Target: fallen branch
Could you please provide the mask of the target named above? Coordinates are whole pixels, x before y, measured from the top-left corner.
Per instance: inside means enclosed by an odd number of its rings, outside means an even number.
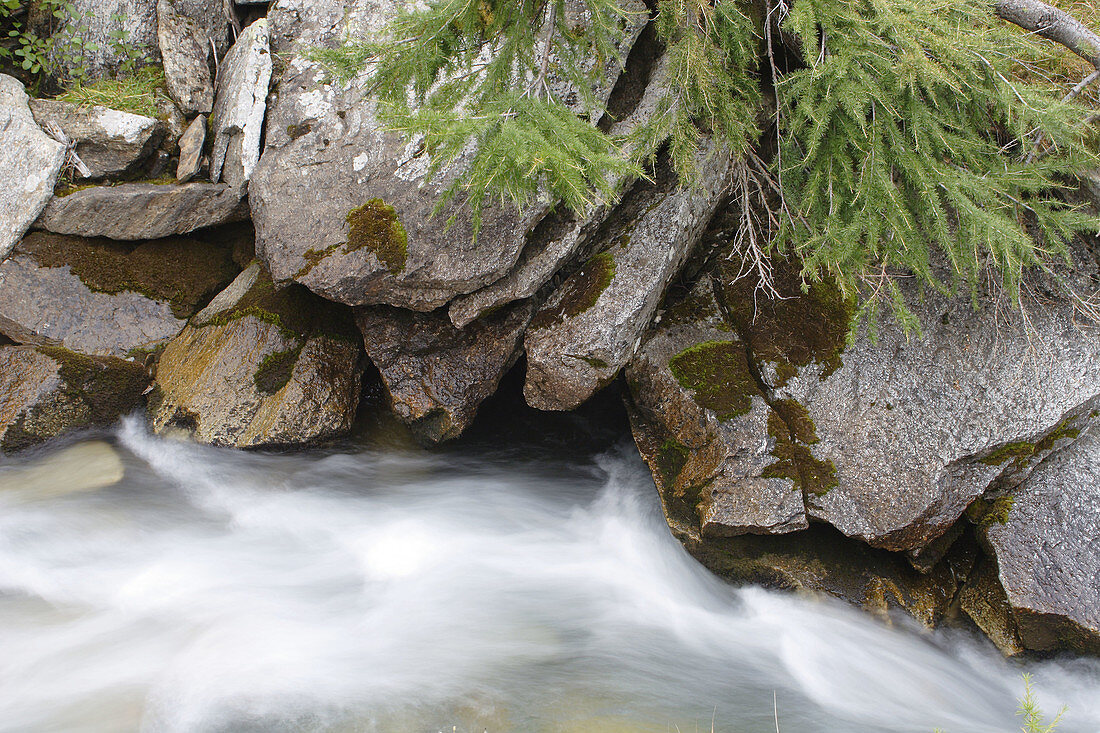
[[[1038,0],[996,0],[995,11],[999,17],[1020,27],[1064,46],[1100,70],[1100,35],[1095,32],[1070,14]]]

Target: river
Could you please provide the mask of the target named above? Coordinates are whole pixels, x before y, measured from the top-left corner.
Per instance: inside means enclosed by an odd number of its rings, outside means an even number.
[[[585,441],[562,438],[576,427],[510,427],[433,452],[356,440],[324,451],[286,454],[235,452],[150,436],[133,417],[113,430],[0,463],[0,731],[12,733],[154,731],[392,731],[473,733],[513,731],[741,731],[803,733],[823,731],[1013,732],[1021,725],[1014,713],[1028,671],[1045,710],[1069,706],[1059,732],[1100,731],[1100,663],[1069,657],[1023,663],[1005,660],[987,643],[964,631],[925,632],[898,618],[891,625],[841,604],[725,584],[697,564],[668,533],[650,477],[627,437],[578,429]]]

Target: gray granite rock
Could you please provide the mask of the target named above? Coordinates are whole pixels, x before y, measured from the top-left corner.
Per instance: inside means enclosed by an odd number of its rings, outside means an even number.
[[[242,273],[226,297],[219,297],[167,345],[159,361],[149,409],[154,430],[185,428],[201,443],[238,447],[308,445],[339,436],[350,430],[359,400],[361,350],[350,314],[295,285],[276,291],[267,272],[257,272],[258,264]]]
[[[725,321],[714,298],[710,279],[704,276],[691,296],[663,315],[661,321],[651,329],[626,370],[631,421],[638,448],[651,469],[667,514],[703,539],[749,533],[780,534],[808,527],[800,480],[790,472],[784,452],[791,440],[778,441],[776,426],[787,427],[761,391],[749,369],[746,346]]]
[[[179,157],[176,174],[177,181],[184,184],[200,173],[202,162],[202,155],[205,141],[206,129],[206,118],[202,115],[198,115],[188,126],[179,140]]]
[[[799,368],[791,379],[775,389],[775,398],[798,402],[816,428],[818,442],[808,447],[815,459],[835,465],[835,489],[806,498],[811,516],[829,522],[846,534],[887,549],[910,550],[926,545],[953,524],[967,506],[994,481],[1014,482],[1059,442],[1057,433],[1066,422],[1083,419],[1087,404],[1100,393],[1100,372],[1093,367],[1100,358],[1100,339],[1094,327],[1078,323],[1070,303],[1028,304],[1027,321],[986,308],[976,312],[965,297],[947,304],[928,295],[920,308],[924,333],[908,337],[897,327],[884,323],[875,343],[864,335],[842,353],[836,369],[816,364]],[[1033,447],[1027,456],[1006,455],[1019,443]]]
[[[362,307],[356,310],[356,319],[362,334],[367,355],[378,368],[395,413],[422,443],[433,444],[458,437],[471,423],[481,402],[494,393],[503,376],[521,353],[520,340],[534,310],[532,303],[520,302],[473,322],[460,330],[452,325],[444,312],[421,313],[385,306]]]
[[[133,245],[103,240],[90,240],[35,232],[27,236],[0,267],[0,331],[18,343],[58,345],[85,354],[123,357],[161,345],[181,331],[189,316],[230,281],[236,271],[229,249],[209,243],[183,239],[160,240]]]
[[[199,229],[248,219],[249,210],[240,190],[226,184],[192,182],[180,185],[137,183],[114,186],[101,186],[79,190],[67,195],[53,197],[35,224],[39,228],[56,233],[121,240],[155,239],[188,233]]]
[[[269,16],[275,49],[288,58],[270,115],[264,154],[250,189],[259,252],[278,280],[295,279],[329,299],[354,305],[386,304],[424,311],[436,309],[458,295],[489,285],[509,272],[548,206],[545,201],[522,212],[495,206],[487,207],[476,243],[468,210],[456,201],[435,216],[431,215],[443,191],[462,173],[462,163],[428,182],[428,164],[416,141],[408,142],[376,120],[373,106],[356,82],[341,88],[326,83],[318,68],[301,55],[305,47],[337,43],[345,34],[362,35],[375,31],[396,14],[398,3],[357,0],[346,4],[328,0],[312,4],[294,0],[276,5]],[[391,222],[378,237],[356,223],[379,219]],[[627,49],[637,30],[623,34]],[[456,214],[453,224],[444,226]]]
[[[266,102],[272,71],[272,58],[270,50],[268,21],[262,17],[244,30],[223,61],[218,76],[216,97],[211,118],[211,128],[214,136],[211,165],[211,181],[224,181],[235,187],[242,187],[250,180],[260,157],[260,142],[263,131]]]
[[[567,211],[559,211],[550,215],[527,237],[527,241],[514,267],[507,275],[486,287],[454,299],[449,306],[449,314],[453,323],[460,328],[483,314],[515,300],[531,297],[555,275],[585,244],[595,233],[614,208],[597,206],[581,217]],[[667,73],[668,58],[663,56],[654,65],[644,93],[628,114],[610,127],[609,135],[628,135],[653,115],[664,92],[664,78]],[[619,181],[625,188],[627,181]]]
[[[94,79],[114,73],[125,63],[149,63],[159,59],[157,32],[157,0],[70,0],[72,9],[65,22],[54,34],[62,37],[74,39],[82,51],[78,58],[60,60],[60,77],[70,78],[75,74],[85,74]],[[121,31],[123,36],[121,45],[115,34]]]
[[[214,87],[208,60],[214,47],[207,30],[177,7],[176,0],[157,0],[158,39],[168,92],[185,115],[208,114],[212,110],[214,101]]]
[[[1100,426],[1093,425],[1085,429],[1074,443],[1050,455],[1032,471],[1025,481],[1004,498],[994,502],[979,523],[983,540],[995,556],[997,573],[1025,648],[1042,651],[1067,648],[1100,653],[1100,460]],[[1100,400],[1095,400],[1092,409],[1100,408]]]
[[[64,145],[45,134],[35,122],[28,104],[28,97],[22,84],[12,77],[0,74],[0,259],[4,258],[40,214],[52,195],[57,178],[65,159],[66,150]]]
[[[573,409],[612,379],[631,357],[657,309],[668,283],[677,273],[701,235],[727,190],[732,164],[729,152],[709,143],[699,151],[697,186],[679,187],[671,169],[659,174],[654,185],[637,187],[620,204],[607,225],[600,252],[567,279],[536,315],[525,337],[528,366],[524,394],[530,406],[548,410]]]
[[[111,357],[89,357],[55,347],[0,346],[0,451],[9,452],[26,448],[75,429],[111,423],[140,406],[149,377],[144,368],[137,364]]]
[[[75,152],[88,168],[93,179],[119,175],[133,171],[146,161],[164,138],[166,131],[164,124],[153,118],[97,106],[89,108],[60,101],[34,99],[29,103],[36,122],[45,129],[50,124],[56,125],[68,139],[76,143]]]

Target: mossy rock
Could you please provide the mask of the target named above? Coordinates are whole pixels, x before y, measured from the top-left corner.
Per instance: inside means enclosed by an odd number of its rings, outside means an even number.
[[[18,251],[29,255],[43,267],[68,267],[90,290],[111,294],[132,291],[156,300],[168,302],[175,317],[184,319],[192,315],[209,299],[233,279],[238,271],[229,248],[205,241],[176,237],[167,239],[130,243],[101,239],[86,239],[36,232],[27,236],[19,246]]]
[[[557,304],[543,310],[536,315],[531,324],[531,329],[544,329],[578,316],[594,306],[602,293],[609,287],[615,276],[616,266],[613,254],[608,251],[591,257],[579,270],[566,279],[561,288],[562,296]]]
[[[686,348],[674,356],[669,362],[669,368],[681,386],[692,391],[695,401],[701,406],[714,412],[720,420],[728,420],[747,413],[751,409],[753,396],[759,394],[758,386],[750,371],[743,344],[731,341],[710,341]]]
[[[0,419],[0,449],[7,451],[19,450],[40,443],[74,429],[109,424],[141,406],[143,393],[150,380],[150,375],[141,365],[111,357],[90,357],[58,347],[0,346],[0,403],[6,407]]]

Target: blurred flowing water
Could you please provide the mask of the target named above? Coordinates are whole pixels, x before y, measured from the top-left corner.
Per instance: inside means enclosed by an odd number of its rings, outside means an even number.
[[[108,441],[38,451],[33,468],[22,458],[0,464],[0,731],[458,731],[776,731],[775,710],[783,733],[822,731],[1014,731],[1021,725],[1014,713],[1028,671],[1046,710],[1069,706],[1060,731],[1100,731],[1100,663],[1070,657],[1023,664],[1004,660],[986,642],[960,632],[929,634],[896,619],[893,626],[840,604],[727,585],[699,566],[668,533],[651,479],[630,443],[568,451],[555,441],[480,441],[436,453],[350,444],[339,450],[279,455],[220,450],[149,436],[140,420],[130,419]]]

